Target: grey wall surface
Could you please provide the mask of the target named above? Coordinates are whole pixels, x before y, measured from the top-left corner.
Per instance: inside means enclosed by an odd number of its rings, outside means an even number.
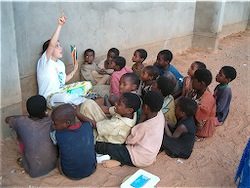
[[[9,135],[10,131],[8,127],[4,122],[6,116],[17,114],[21,114],[21,100],[22,102],[21,96],[20,81],[18,64],[16,46],[14,23],[13,12],[13,8],[11,3],[1,3],[1,104],[0,108],[1,114],[1,133],[0,137],[2,138],[3,135]]]
[[[76,45],[78,49],[78,57],[80,64],[83,59],[83,53],[87,48],[91,48],[95,50],[97,63],[104,58],[111,47],[117,47],[125,58],[129,67],[132,65],[132,56],[134,51],[138,48],[144,48],[148,53],[148,57],[145,62],[151,62],[156,59],[157,53],[163,49],[170,49],[173,53],[192,47],[195,38],[197,45],[203,47],[207,40],[199,40],[207,35],[214,36],[213,41],[207,44],[215,45],[219,37],[228,35],[232,29],[238,27],[233,31],[237,32],[245,30],[249,14],[249,2],[210,2],[212,3],[194,1],[184,2],[160,2],[1,2],[1,100],[1,112],[2,116],[17,114],[21,111],[21,101],[25,101],[32,95],[37,94],[36,71],[36,66],[43,43],[51,37],[57,25],[57,19],[63,9],[68,20],[62,29],[61,34],[59,39],[63,47],[64,56],[62,59],[65,63],[67,72],[71,71],[72,67],[70,51],[70,44]],[[76,81],[80,79],[80,71],[79,71],[72,81]]]

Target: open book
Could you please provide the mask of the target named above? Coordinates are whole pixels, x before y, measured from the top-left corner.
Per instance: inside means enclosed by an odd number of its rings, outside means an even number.
[[[75,65],[75,63],[77,59],[77,50],[75,45],[73,46],[74,45],[70,45],[71,49],[71,52],[74,65]]]

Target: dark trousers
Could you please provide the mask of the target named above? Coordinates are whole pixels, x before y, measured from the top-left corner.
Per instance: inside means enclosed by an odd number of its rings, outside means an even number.
[[[113,159],[118,161],[122,164],[120,165],[125,165],[134,166],[132,162],[128,151],[125,144],[116,144],[101,142],[96,142],[95,149],[97,153],[102,154],[106,154],[110,155],[111,159]]]

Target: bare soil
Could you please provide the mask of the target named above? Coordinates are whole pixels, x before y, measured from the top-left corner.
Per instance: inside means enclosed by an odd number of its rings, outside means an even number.
[[[202,50],[195,50],[191,49],[175,54],[172,63],[183,75],[185,75],[191,63],[196,60],[203,61],[211,71],[213,75],[213,81],[209,88],[212,91],[217,84],[215,80],[215,76],[222,66],[227,65],[234,66],[238,74],[236,79],[230,84],[233,92],[233,98],[231,102],[231,109],[228,117],[223,126],[217,127],[214,136],[201,142],[196,142],[191,157],[186,160],[171,159],[162,151],[157,157],[157,161],[150,166],[143,169],[160,177],[160,181],[156,187],[235,187],[234,178],[242,153],[250,134],[250,104],[250,75],[249,67],[250,59],[250,30],[235,34],[222,39],[220,43],[218,52],[210,52]],[[95,173],[89,177],[78,181],[70,180],[61,175],[56,168],[50,173],[43,177],[32,179],[26,173],[22,173],[22,169],[17,165],[16,160],[19,156],[18,147],[15,140],[11,137],[1,142],[1,154],[2,154],[0,179],[2,187],[99,187],[119,187],[125,177],[134,173],[139,168],[126,166],[108,169],[99,164]]]

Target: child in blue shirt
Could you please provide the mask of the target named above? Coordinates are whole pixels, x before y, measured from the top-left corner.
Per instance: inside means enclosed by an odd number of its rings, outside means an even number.
[[[214,91],[214,95],[213,95],[216,100],[216,111],[215,124],[216,126],[221,125],[223,124],[227,117],[228,116],[230,104],[232,96],[232,92],[230,86],[229,87],[229,82],[233,81],[236,77],[237,73],[235,69],[233,67],[229,66],[223,66],[219,72],[216,77],[216,80],[219,84],[215,87]]]
[[[92,127],[89,122],[85,122],[77,124],[75,119],[76,117],[76,111],[71,104],[64,104],[57,107],[52,113],[52,118],[54,125],[54,130],[51,134],[51,138],[55,144],[57,144],[59,148],[59,169],[62,174],[70,178],[75,180],[84,178],[90,176],[95,171],[96,167],[96,155],[94,147],[94,139]]]

